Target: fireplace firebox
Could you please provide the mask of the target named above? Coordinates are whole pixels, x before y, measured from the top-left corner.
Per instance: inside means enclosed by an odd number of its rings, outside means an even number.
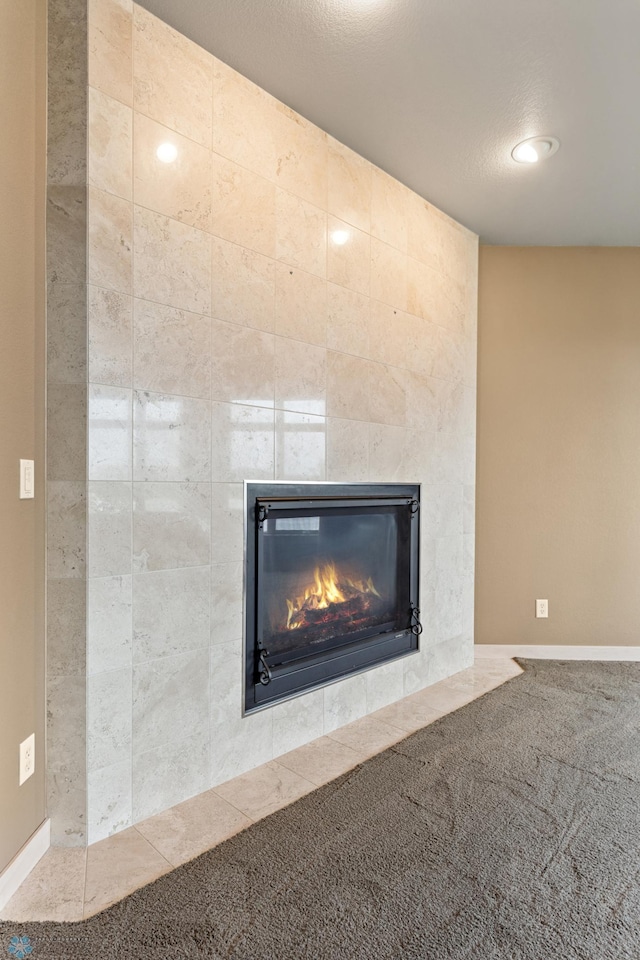
[[[420,486],[413,484],[359,484],[245,483],[246,509],[245,713],[416,651],[420,632],[419,579]]]

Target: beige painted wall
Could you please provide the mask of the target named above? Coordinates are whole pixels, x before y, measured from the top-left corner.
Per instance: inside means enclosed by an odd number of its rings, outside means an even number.
[[[640,248],[525,248],[483,247],[480,255],[477,484],[476,643],[491,643],[636,645],[640,640]],[[535,619],[535,598],[549,599],[549,620]]]
[[[6,141],[0,155],[0,288],[2,295],[0,314],[0,622],[0,872],[45,818],[43,673],[44,653],[43,608],[44,589],[43,450],[43,256],[44,122],[44,14],[40,0],[0,0],[0,114]],[[18,745],[34,731],[36,735],[36,774],[18,788]],[[18,500],[18,459],[36,459],[36,500]]]

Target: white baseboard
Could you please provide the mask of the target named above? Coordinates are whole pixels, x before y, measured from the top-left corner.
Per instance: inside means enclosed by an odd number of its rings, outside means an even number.
[[[604,646],[544,645],[489,644],[475,644],[474,651],[476,659],[496,659],[520,657],[535,659],[611,661],[640,661],[640,646]]]
[[[47,818],[24,845],[14,858],[0,875],[0,911],[4,907],[42,857],[50,847],[50,820]]]

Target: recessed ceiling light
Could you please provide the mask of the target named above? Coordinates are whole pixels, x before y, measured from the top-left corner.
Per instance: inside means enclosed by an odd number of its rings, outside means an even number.
[[[560,144],[557,138],[550,136],[543,136],[530,138],[521,142],[514,147],[511,154],[514,160],[520,163],[534,163],[551,156],[559,149]]]
[[[165,163],[171,163],[176,159],[178,152],[177,147],[173,144],[169,142],[164,142],[157,147],[156,154],[159,160]]]

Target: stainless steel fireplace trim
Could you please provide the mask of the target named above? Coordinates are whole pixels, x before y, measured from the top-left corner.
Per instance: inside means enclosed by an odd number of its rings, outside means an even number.
[[[248,509],[248,485],[253,484],[267,484],[275,486],[322,487],[333,487],[345,485],[352,487],[366,487],[374,484],[379,487],[394,487],[410,485],[419,489],[422,502],[422,483],[413,481],[389,481],[379,482],[374,480],[366,481],[303,481],[291,480],[283,481],[263,479],[244,479],[243,484],[243,554],[242,558],[243,576],[242,599],[243,610],[242,615],[242,673],[243,681],[240,694],[241,700],[240,706],[242,718],[252,716],[260,712],[274,708],[281,704],[315,692],[311,690],[304,690],[292,693],[282,697],[275,703],[268,703],[255,706],[248,712],[245,708],[245,696],[244,679],[247,667],[247,622],[246,618],[247,604],[247,584],[246,579],[247,559]],[[357,676],[378,668],[380,664],[366,666],[353,672],[348,676]],[[393,662],[419,655],[419,649],[396,656]],[[316,689],[322,689],[340,682],[346,678],[341,677],[329,680]],[[419,521],[422,526],[422,511]]]

